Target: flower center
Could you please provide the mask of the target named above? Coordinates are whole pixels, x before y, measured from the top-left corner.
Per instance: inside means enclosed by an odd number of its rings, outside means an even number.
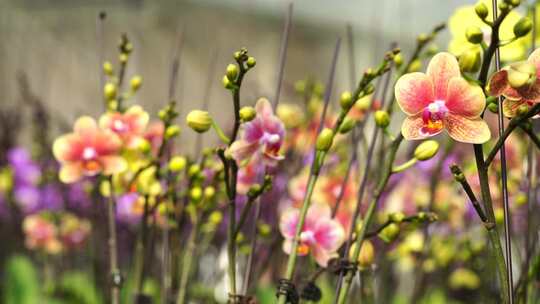
[[[114,120],[113,124],[113,128],[115,132],[122,132],[126,131],[126,125],[123,121],[116,119],[118,120]]]
[[[265,143],[274,144],[278,143],[280,140],[280,136],[277,134],[273,134],[266,132],[265,131],[261,139],[261,142]]]
[[[434,133],[442,129],[443,125],[443,120],[448,112],[448,108],[445,106],[445,102],[440,100],[436,100],[428,105],[422,112],[422,118],[424,125],[421,131],[424,133]]]
[[[85,147],[82,154],[82,158],[86,161],[91,160],[95,158],[96,158],[97,154],[96,150],[94,148],[90,147]]]
[[[313,231],[303,231],[300,235],[300,239],[302,243],[309,245],[313,244],[316,242],[315,237],[315,233],[314,235]]]
[[[95,173],[99,171],[101,167],[101,166],[100,162],[96,159],[97,157],[97,153],[95,149],[91,147],[85,147],[82,154],[83,162],[83,167],[86,172],[91,173]]]

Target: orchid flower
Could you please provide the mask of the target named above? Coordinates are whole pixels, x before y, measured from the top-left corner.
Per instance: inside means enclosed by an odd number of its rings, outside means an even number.
[[[234,142],[229,148],[229,152],[236,161],[240,163],[250,159],[254,155],[259,154],[262,158],[264,164],[271,167],[276,166],[278,161],[282,160],[283,156],[279,152],[283,142],[285,133],[283,123],[278,117],[274,115],[271,104],[267,99],[262,98],[257,101],[255,108],[257,115],[252,121],[248,122],[243,125],[243,132],[240,139]]]
[[[149,115],[139,106],[132,106],[125,113],[115,112],[108,112],[100,117],[99,124],[101,128],[111,130],[119,136],[125,144],[127,148],[133,149],[138,147],[143,136],[149,120]]]
[[[48,253],[53,254],[59,253],[62,249],[62,246],[57,237],[58,232],[56,226],[50,221],[46,219],[39,214],[35,214],[26,217],[23,221],[23,231],[26,237],[25,241],[26,247],[30,249],[43,250]]]
[[[329,206],[325,204],[314,204],[309,209],[307,215],[300,237],[297,254],[301,256],[312,254],[318,264],[322,267],[326,267],[329,260],[337,255],[336,251],[340,248],[345,239],[345,232],[343,227],[338,221],[331,218],[331,211]],[[285,239],[283,249],[287,254],[291,254],[292,247],[298,221],[300,214],[299,210],[295,208],[289,208],[282,213],[280,221],[280,230]]]
[[[492,75],[489,82],[489,94],[493,96],[503,96],[506,98],[503,102],[503,113],[510,118],[516,116],[518,109],[523,105],[530,107],[536,103],[540,102],[540,49],[536,49],[529,57],[526,62],[518,63],[518,64],[532,68],[533,75],[531,75],[530,83],[514,89],[510,84],[509,79],[509,71],[513,66],[508,66],[500,70]],[[525,77],[530,76],[525,73],[516,72]]]
[[[402,133],[405,139],[412,140],[422,139],[436,135],[446,129],[451,138],[460,142],[478,144],[484,143],[490,139],[490,131],[486,122],[480,117],[485,107],[485,97],[481,88],[470,84],[461,76],[457,60],[452,54],[441,52],[433,57],[428,66],[426,74],[418,72],[411,73],[403,75],[397,82],[395,88],[396,99],[403,112],[408,116],[402,124]]]
[[[100,173],[108,175],[121,172],[126,169],[127,165],[123,157],[119,155],[122,145],[120,138],[113,131],[99,129],[94,119],[87,116],[83,116],[76,121],[74,127],[74,132],[62,136],[56,139],[53,145],[53,153],[56,158],[62,165],[59,175],[61,181],[67,183],[72,183],[78,181],[84,176],[94,176]]]

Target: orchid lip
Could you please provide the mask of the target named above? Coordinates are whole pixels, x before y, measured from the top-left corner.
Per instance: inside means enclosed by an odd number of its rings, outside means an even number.
[[[85,160],[91,160],[95,158],[96,158],[97,154],[96,150],[94,148],[90,147],[85,147],[82,154],[82,158]]]

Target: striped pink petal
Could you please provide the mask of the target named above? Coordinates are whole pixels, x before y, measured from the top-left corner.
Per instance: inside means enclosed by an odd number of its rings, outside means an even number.
[[[489,128],[487,124],[483,119],[479,118],[471,119],[450,113],[445,117],[445,126],[450,137],[457,141],[466,143],[477,144],[481,144],[487,142],[490,138],[491,134]]]
[[[447,98],[445,104],[449,111],[455,114],[471,118],[479,117],[483,111],[486,103],[483,91],[479,86],[469,84],[466,80],[461,77],[455,77],[449,80]]]
[[[452,54],[445,52],[440,52],[433,57],[430,62],[427,69],[427,74],[431,79],[433,83],[435,99],[438,100],[446,100],[448,89],[448,84],[452,78],[461,76],[459,67],[458,63],[456,59]]]
[[[420,112],[434,100],[434,91],[431,79],[424,73],[415,72],[403,75],[397,82],[395,88],[395,93],[398,104],[405,113],[409,115],[414,115]]]

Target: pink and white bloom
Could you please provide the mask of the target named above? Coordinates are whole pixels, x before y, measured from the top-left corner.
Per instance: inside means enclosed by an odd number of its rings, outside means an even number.
[[[403,75],[397,82],[395,88],[396,99],[403,112],[408,116],[403,123],[401,131],[405,139],[410,140],[424,139],[441,133],[444,128],[454,140],[467,143],[480,144],[490,140],[490,131],[486,122],[480,117],[485,107],[485,97],[481,88],[470,84],[461,76],[458,62],[454,56],[444,51],[434,56],[428,65],[427,73],[416,72]]]
[[[253,120],[244,124],[242,133],[240,138],[233,143],[229,149],[230,153],[235,160],[240,163],[249,159],[256,154],[260,155],[265,165],[272,167],[276,165],[278,161],[284,158],[279,152],[283,143],[285,133],[283,123],[278,117],[274,115],[271,104],[267,99],[262,98],[257,101],[255,108],[257,115]]]
[[[157,156],[158,152],[163,140],[163,136],[165,131],[165,127],[163,122],[161,121],[156,121],[149,124],[148,127],[143,136],[145,140],[146,140],[150,143],[152,151],[152,154]]]
[[[127,148],[132,149],[137,148],[142,140],[149,121],[149,115],[139,106],[132,106],[125,113],[115,112],[107,112],[106,114],[102,115],[99,121],[99,126],[103,129],[107,129],[117,134],[122,140]]]
[[[92,118],[87,116],[82,116],[76,121],[74,127],[74,132],[62,136],[56,139],[53,145],[53,153],[56,159],[60,162],[61,166],[59,177],[62,182],[71,183],[78,181],[84,176],[94,176],[100,173],[107,175],[118,173],[124,171],[127,166],[125,159],[119,155],[122,147],[122,142],[118,136],[112,131],[98,128],[96,121]]]
[[[42,250],[48,253],[53,254],[59,253],[62,249],[62,245],[58,239],[58,232],[56,227],[52,221],[46,219],[39,214],[26,216],[23,222],[22,226],[25,237],[25,244],[28,249],[37,250]]]
[[[518,109],[523,105],[530,107],[536,103],[540,102],[540,49],[536,49],[528,58],[526,62],[535,67],[535,80],[529,85],[525,85],[519,88],[511,88],[508,77],[510,66],[508,66],[493,74],[489,81],[489,94],[493,96],[503,96],[506,98],[503,102],[503,112],[505,116],[512,117],[516,116]]]
[[[298,245],[297,254],[301,256],[312,254],[318,264],[322,267],[326,267],[330,259],[337,256],[336,252],[341,246],[345,239],[345,231],[341,224],[337,221],[331,218],[331,210],[329,206],[325,204],[314,204],[308,210]],[[285,239],[283,249],[287,254],[291,254],[293,242],[300,214],[300,210],[295,208],[289,208],[282,213],[280,220],[280,231]]]

